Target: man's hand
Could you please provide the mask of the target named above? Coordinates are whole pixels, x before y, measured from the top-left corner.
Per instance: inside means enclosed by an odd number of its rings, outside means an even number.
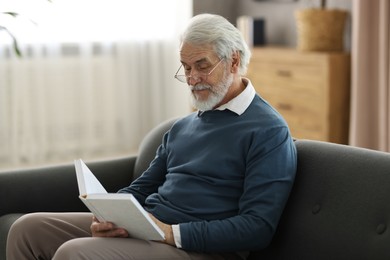
[[[125,238],[129,236],[128,232],[125,229],[116,227],[113,223],[109,222],[99,222],[96,217],[93,217],[91,227],[90,227],[92,234],[93,237],[120,237]]]
[[[173,233],[172,226],[164,223],[160,221],[151,214],[149,212],[149,215],[152,219],[157,225],[164,233],[165,235],[165,239],[166,240],[160,241],[173,246],[177,246],[175,244]]]

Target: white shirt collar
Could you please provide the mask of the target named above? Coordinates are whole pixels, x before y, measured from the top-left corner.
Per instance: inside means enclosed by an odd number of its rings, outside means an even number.
[[[246,86],[244,90],[237,96],[228,102],[216,108],[218,110],[223,110],[227,109],[239,115],[243,114],[247,108],[248,108],[252,101],[255,96],[256,92],[250,80],[246,78],[242,78],[242,80],[245,86]]]

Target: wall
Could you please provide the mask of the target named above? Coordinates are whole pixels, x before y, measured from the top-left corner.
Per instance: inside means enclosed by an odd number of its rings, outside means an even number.
[[[267,43],[271,45],[278,45],[296,47],[296,26],[294,16],[294,11],[302,8],[315,7],[319,7],[319,0],[264,0],[260,1],[252,0],[193,0],[193,6],[194,14],[205,12],[209,12],[219,14],[224,16],[230,21],[235,24],[236,18],[241,15],[247,15],[259,18],[263,18],[266,22],[266,26],[265,30]],[[352,7],[352,0],[328,0],[328,8],[335,8],[347,10],[350,14]],[[351,25],[351,17],[349,18],[346,25],[345,36],[345,49],[350,51]]]
[[[235,24],[237,16],[237,9],[241,1],[237,0],[193,0],[193,11],[194,15],[202,13],[213,13],[218,14],[223,16],[231,22],[231,23]]]

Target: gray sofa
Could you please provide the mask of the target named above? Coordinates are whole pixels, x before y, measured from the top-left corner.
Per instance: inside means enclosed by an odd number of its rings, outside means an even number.
[[[249,259],[308,259],[312,260],[347,259],[390,259],[390,154],[381,152],[322,142],[305,140],[297,140],[296,145],[298,152],[298,168],[296,181],[272,243],[264,251],[252,252]],[[7,233],[12,222],[24,213],[39,211],[87,211],[79,200],[74,167],[70,164],[54,167],[32,169],[0,173],[0,260],[5,259],[5,246]],[[144,138],[138,155],[119,159],[87,163],[109,192],[115,192],[135,178],[145,169],[154,156],[156,148],[160,142],[163,135],[174,121],[170,120],[159,125]]]

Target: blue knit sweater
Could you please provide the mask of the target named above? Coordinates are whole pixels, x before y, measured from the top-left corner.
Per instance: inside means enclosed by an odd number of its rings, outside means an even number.
[[[183,250],[210,252],[226,252],[258,250],[267,246],[271,240],[293,184],[296,168],[296,151],[286,123],[276,111],[265,101],[256,95],[247,110],[240,116],[229,110],[217,110],[207,111],[201,114],[194,113],[177,121],[165,135],[154,159],[148,169],[128,187],[118,191],[132,193],[146,209],[163,222],[170,224],[179,224]]]

